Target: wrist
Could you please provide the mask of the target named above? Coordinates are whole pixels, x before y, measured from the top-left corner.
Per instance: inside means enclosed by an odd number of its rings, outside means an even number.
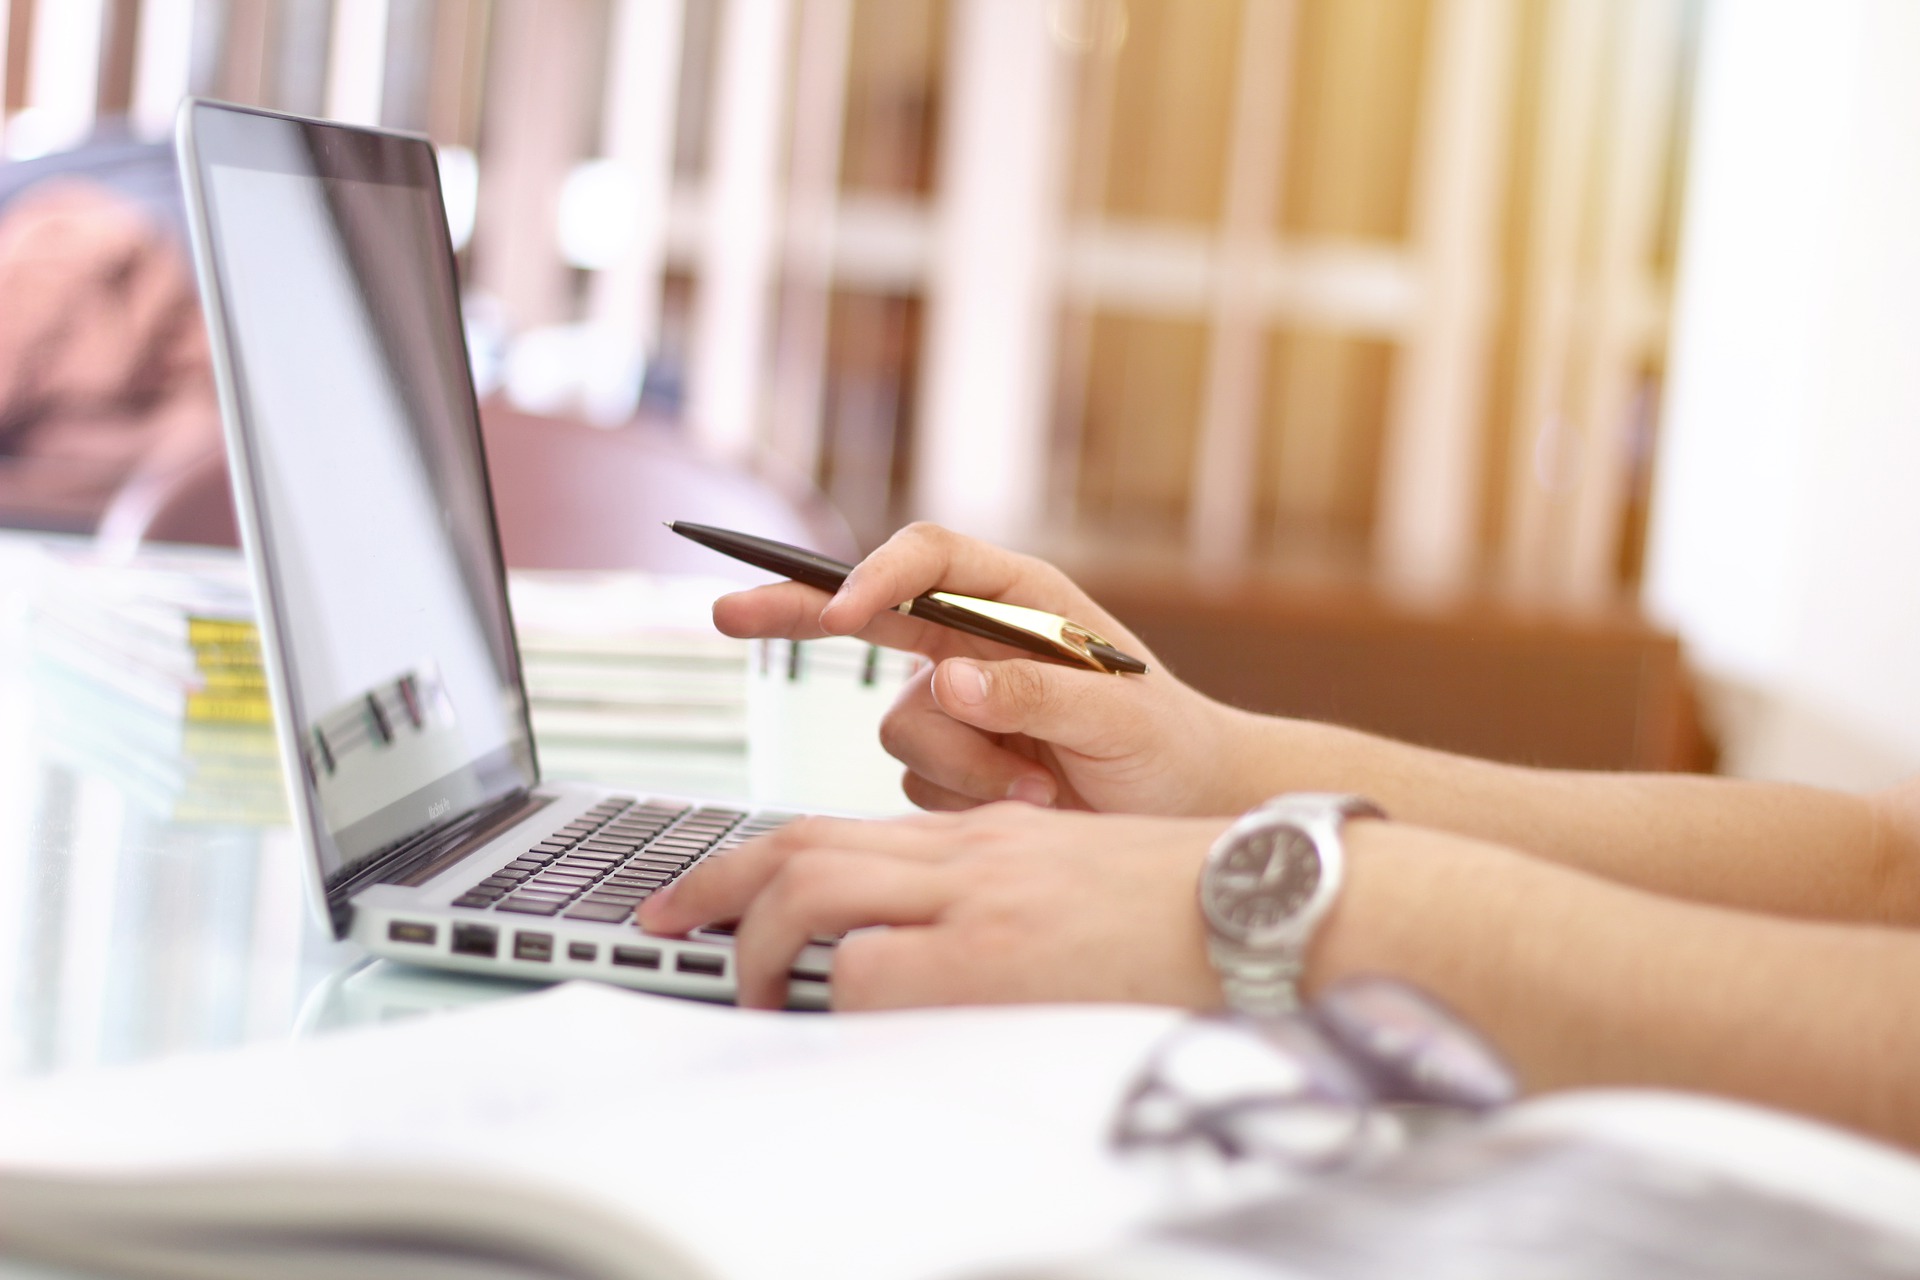
[[[1279,792],[1291,790],[1332,789],[1317,770],[1311,778],[1299,765],[1306,755],[1297,729],[1318,727],[1278,717],[1214,703],[1221,722],[1213,738],[1219,749],[1209,776],[1215,781],[1205,792],[1205,805],[1196,811],[1212,814],[1241,814],[1267,801]]]

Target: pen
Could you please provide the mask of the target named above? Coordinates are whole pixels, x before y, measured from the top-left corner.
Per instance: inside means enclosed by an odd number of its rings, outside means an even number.
[[[1090,629],[1045,611],[945,592],[931,592],[895,606],[898,612],[972,635],[1004,643],[1039,656],[1109,673],[1146,673],[1146,664],[1119,650]],[[682,521],[666,524],[673,532],[741,561],[831,593],[839,590],[853,566],[791,545],[756,536]]]

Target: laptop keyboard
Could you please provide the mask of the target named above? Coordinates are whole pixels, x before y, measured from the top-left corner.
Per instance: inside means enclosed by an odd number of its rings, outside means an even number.
[[[554,832],[469,891],[454,899],[452,906],[588,921],[616,922],[630,918],[638,904],[709,852],[728,849],[776,829],[796,815],[654,801],[641,802],[631,797],[610,797]]]

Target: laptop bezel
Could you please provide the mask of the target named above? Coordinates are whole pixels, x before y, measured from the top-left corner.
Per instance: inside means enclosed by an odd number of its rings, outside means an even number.
[[[293,127],[342,147],[410,149],[428,177],[435,207],[441,203],[437,157],[429,138],[413,133],[346,125],[201,98],[184,99],[176,116],[176,149],[226,445],[237,522],[255,594],[263,658],[290,811],[302,841],[309,902],[319,922],[336,938],[345,937],[352,923],[351,897],[360,888],[416,861],[421,846],[439,846],[473,828],[478,816],[525,799],[541,775],[529,716],[521,655],[514,632],[477,395],[470,377],[461,381],[482,493],[491,571],[506,625],[505,673],[518,694],[516,709],[530,784],[443,815],[395,846],[328,872],[322,852],[334,841],[317,804],[301,753],[299,706],[283,596],[271,570],[269,544],[258,491],[262,478],[246,413],[245,371],[235,363],[232,325],[215,249],[214,226],[217,218],[207,194],[209,166],[225,162],[249,168],[244,159],[209,155],[200,121],[207,112],[273,121],[277,128]],[[457,282],[457,262],[443,218],[433,229],[441,260],[431,266]],[[471,362],[463,327],[456,320],[454,336],[463,361]]]

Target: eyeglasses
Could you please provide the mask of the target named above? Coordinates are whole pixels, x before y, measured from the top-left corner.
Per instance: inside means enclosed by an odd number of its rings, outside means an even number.
[[[1179,1026],[1157,1049],[1121,1103],[1112,1137],[1119,1149],[1200,1146],[1227,1160],[1257,1160],[1304,1172],[1341,1168],[1398,1145],[1402,1129],[1398,1113],[1410,1106],[1473,1113],[1510,1101],[1517,1092],[1515,1077],[1497,1050],[1438,1000],[1399,980],[1369,976],[1337,982],[1300,1011],[1268,1019],[1227,1012],[1201,1015]]]

